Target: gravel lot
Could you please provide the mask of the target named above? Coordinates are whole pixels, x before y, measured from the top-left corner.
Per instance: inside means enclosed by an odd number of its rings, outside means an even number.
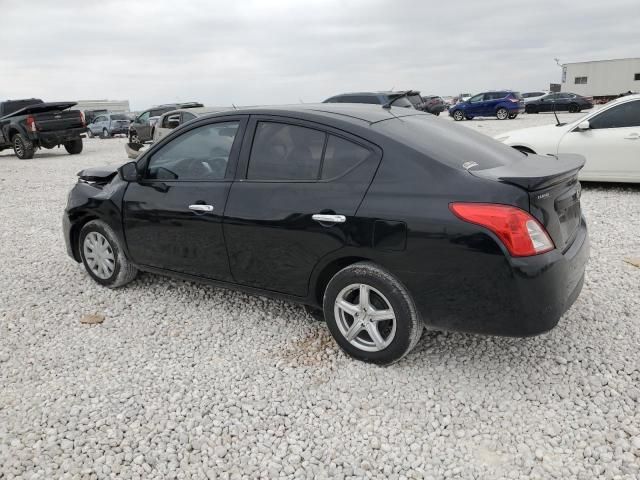
[[[60,229],[61,214],[76,173],[82,167],[124,162],[124,139],[86,140],[83,154],[72,158],[63,151],[41,151],[33,160],[19,161],[9,152],[0,152],[0,479],[107,478],[386,478],[481,479],[522,478],[639,479],[640,475],[640,270],[623,259],[640,256],[640,186],[583,185],[583,207],[590,225],[592,252],[582,296],[551,333],[530,339],[495,338],[451,333],[425,333],[414,352],[393,367],[379,368],[350,360],[336,348],[324,324],[314,322],[296,305],[147,274],[117,292],[99,287],[66,255]],[[525,115],[512,121],[478,120],[461,124],[489,134],[553,121],[553,115]],[[106,316],[101,325],[82,325],[80,319],[94,313]]]

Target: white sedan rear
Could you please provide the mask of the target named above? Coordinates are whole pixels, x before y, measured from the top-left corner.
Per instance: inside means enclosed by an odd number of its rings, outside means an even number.
[[[571,123],[528,128],[509,132],[496,136],[497,140],[522,151],[531,153],[556,155],[562,153],[575,153],[583,155],[586,159],[586,163],[579,176],[580,180],[618,182],[640,183],[640,95],[630,95],[610,102],[600,109],[590,113]]]

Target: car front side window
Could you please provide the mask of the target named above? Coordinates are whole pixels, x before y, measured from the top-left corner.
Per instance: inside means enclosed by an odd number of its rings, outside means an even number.
[[[239,122],[233,121],[205,125],[188,131],[173,140],[152,155],[147,170],[146,178],[153,180],[166,180],[207,181],[224,179],[233,143],[239,126]]]
[[[591,129],[604,129],[615,128],[636,127],[640,126],[640,100],[627,102],[608,109],[589,120]]]
[[[148,122],[150,116],[150,112],[148,111],[146,111],[137,118],[137,123],[139,123],[143,124]]]
[[[478,94],[478,95],[471,97],[469,100],[470,103],[476,103],[482,101],[484,97],[484,94]]]

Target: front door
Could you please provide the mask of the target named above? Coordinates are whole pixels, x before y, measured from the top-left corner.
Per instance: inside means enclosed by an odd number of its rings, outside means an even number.
[[[484,94],[479,94],[472,97],[468,100],[468,106],[465,110],[465,114],[469,116],[479,116],[484,115],[485,106],[484,103]]]
[[[640,100],[622,103],[589,117],[590,129],[586,130],[573,129],[562,138],[559,146],[558,153],[577,153],[585,156],[586,163],[579,176],[585,179],[593,178],[608,179],[612,181],[628,181],[634,179],[640,182]]]
[[[137,264],[219,280],[231,280],[225,243],[222,230],[222,219],[232,180],[234,165],[246,119],[241,117],[227,117],[216,122],[195,125],[171,141],[148,153],[142,181],[128,185],[123,203],[124,232],[131,259]]]
[[[354,215],[372,179],[380,159],[379,149],[344,133],[310,122],[286,120],[265,116],[254,117],[250,121],[239,164],[239,179],[233,184],[225,212],[224,231],[228,249],[232,275],[237,283],[298,296],[305,296],[313,269],[324,256],[344,247],[354,224]]]

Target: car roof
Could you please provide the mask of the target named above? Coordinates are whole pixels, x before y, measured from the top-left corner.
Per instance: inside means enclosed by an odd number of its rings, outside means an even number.
[[[332,98],[350,95],[372,96],[387,95],[385,96],[396,95],[415,94],[419,94],[420,92],[416,90],[404,90],[400,91],[378,91],[358,92],[354,92],[344,93],[332,96]]]
[[[228,110],[233,110],[233,107],[209,107],[187,108],[182,108],[168,111],[163,114],[165,116],[183,112],[187,112],[195,115],[199,117],[205,115],[214,113],[221,112]]]
[[[295,118],[304,118],[321,122],[329,122],[337,120],[359,125],[370,124],[392,119],[416,115],[431,115],[418,110],[399,107],[384,108],[380,105],[362,104],[318,103],[320,104],[308,104],[250,107],[224,111],[213,114],[209,116],[247,115],[264,115],[281,116]]]

